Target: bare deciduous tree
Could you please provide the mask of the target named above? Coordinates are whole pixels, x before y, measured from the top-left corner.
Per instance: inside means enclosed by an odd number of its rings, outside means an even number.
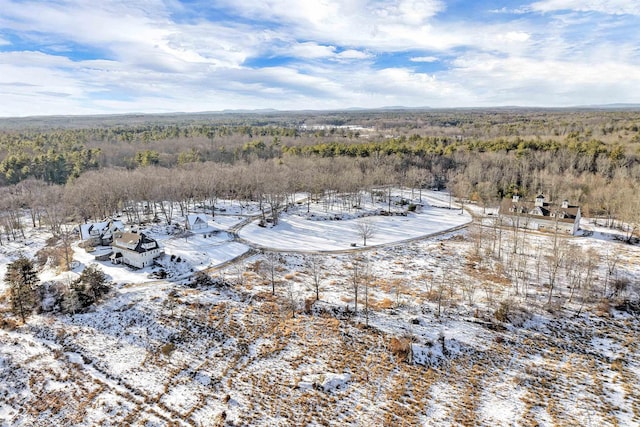
[[[295,282],[292,280],[288,280],[287,287],[287,299],[288,307],[291,312],[291,317],[295,319],[295,314],[297,309],[298,303],[298,294],[295,288]]]
[[[363,240],[363,246],[367,246],[367,239],[371,239],[375,234],[376,230],[376,226],[374,221],[368,217],[364,217],[366,218],[361,218],[357,220],[356,225],[356,229],[358,234]]]
[[[604,298],[608,296],[607,293],[609,289],[609,285],[613,279],[614,279],[618,264],[620,262],[621,254],[619,248],[615,248],[606,251],[604,258],[606,267],[606,273],[603,294]]]
[[[369,308],[369,287],[371,283],[374,279],[372,272],[371,264],[369,258],[366,256],[362,259],[360,276],[362,281],[364,284],[364,300],[365,306],[364,310],[365,316],[365,324],[368,328],[369,324],[369,317],[370,313]]]
[[[358,307],[358,299],[359,295],[360,283],[362,279],[362,270],[361,259],[354,255],[351,259],[351,284],[354,294],[354,311],[357,315]]]
[[[473,222],[469,229],[469,236],[472,242],[473,248],[473,254],[476,258],[481,259],[482,250],[485,236],[485,232],[484,227],[482,223],[482,217],[474,218]]]
[[[279,253],[275,252],[267,252],[264,256],[264,266],[266,274],[271,285],[272,291],[272,295],[275,295],[276,283],[276,275],[277,269],[281,262],[281,258]]]
[[[559,270],[562,264],[566,251],[565,252],[566,247],[564,242],[556,242],[549,252],[545,257],[549,291],[547,304],[551,305],[552,302],[553,292],[555,288]]]
[[[315,293],[316,301],[320,300],[319,299],[320,285],[323,269],[324,271],[324,260],[320,255],[314,254],[307,257],[307,264],[310,271],[313,282]]]

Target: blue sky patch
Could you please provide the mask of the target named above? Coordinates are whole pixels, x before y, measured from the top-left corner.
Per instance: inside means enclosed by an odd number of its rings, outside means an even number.
[[[297,58],[293,57],[281,56],[265,56],[261,57],[255,57],[249,58],[244,61],[243,65],[252,68],[259,68],[274,67],[283,66],[291,63],[297,61]]]
[[[0,52],[31,51],[35,51],[54,56],[63,56],[75,62],[100,59],[111,59],[110,55],[102,49],[94,46],[80,44],[70,40],[61,40],[45,33],[25,33],[21,35],[4,33],[6,34],[0,34],[0,38],[9,41],[9,44],[0,44]]]
[[[432,53],[421,51],[409,51],[405,52],[381,53],[376,55],[374,61],[374,68],[381,69],[399,67],[411,68],[421,73],[433,73],[446,70],[447,66],[445,62],[441,60],[439,56]]]

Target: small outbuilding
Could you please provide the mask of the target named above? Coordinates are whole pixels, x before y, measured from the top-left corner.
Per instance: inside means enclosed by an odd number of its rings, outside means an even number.
[[[193,231],[208,228],[208,223],[206,215],[202,214],[190,214],[186,216],[185,225],[185,229]]]

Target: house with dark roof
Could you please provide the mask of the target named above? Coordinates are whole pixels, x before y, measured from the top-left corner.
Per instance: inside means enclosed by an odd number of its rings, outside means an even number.
[[[121,220],[108,220],[107,221],[81,224],[76,228],[79,233],[83,246],[97,246],[101,245],[105,246],[110,245],[113,241],[114,237],[120,236],[124,231],[125,227]]]
[[[570,205],[567,199],[558,204],[546,202],[544,195],[538,195],[533,202],[521,200],[520,196],[514,195],[512,199],[504,199],[500,206],[500,215],[508,221],[512,226],[534,230],[555,232],[556,231],[568,234],[575,235],[578,231],[581,218],[581,212],[579,206]]]
[[[111,261],[116,264],[125,264],[137,268],[144,268],[153,264],[155,259],[163,255],[163,251],[157,241],[143,233],[127,232],[114,239],[112,246],[113,251],[110,257]]]

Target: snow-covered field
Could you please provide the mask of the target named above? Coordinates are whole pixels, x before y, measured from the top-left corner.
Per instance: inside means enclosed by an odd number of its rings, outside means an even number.
[[[364,242],[358,229],[358,222],[365,219],[352,217],[347,219],[333,220],[326,219],[318,220],[311,214],[283,214],[276,228],[267,228],[259,227],[257,223],[251,223],[240,232],[240,236],[247,241],[262,247],[285,251],[336,251],[348,249],[354,246],[362,246]],[[459,209],[435,208],[427,208],[421,213],[408,213],[404,216],[384,216],[366,217],[373,230],[372,236],[367,239],[367,246],[374,246],[399,242],[436,234],[448,229],[454,228],[466,224],[472,220],[468,213],[461,213]]]
[[[373,216],[376,231],[364,250],[354,225],[360,217],[379,208],[373,205],[347,213],[341,220],[317,220],[337,214],[318,206],[311,210],[316,220],[309,220],[304,203],[284,214],[276,227],[259,227],[253,222],[239,230],[243,242],[235,241],[233,231],[250,215],[260,215],[255,206],[231,207],[193,235],[173,235],[160,225],[147,230],[164,245],[166,253],[182,260],[175,268],[178,277],[205,268],[229,283],[229,288],[215,286],[191,288],[175,282],[147,278],[152,269],[134,270],[104,262],[99,264],[116,284],[111,295],[85,314],[36,314],[24,325],[0,331],[0,425],[129,425],[152,426],[177,425],[364,425],[467,425],[500,426],[527,425],[639,425],[640,419],[639,313],[614,307],[620,299],[590,298],[582,309],[578,297],[569,300],[568,273],[562,269],[552,308],[546,306],[548,288],[536,282],[536,261],[531,256],[524,267],[528,287],[515,289],[510,277],[509,258],[474,257],[474,234],[466,229],[440,233],[471,220],[457,210],[447,209],[447,196],[435,193],[424,197],[443,206],[404,216]],[[619,256],[615,277],[631,280],[624,297],[637,300],[640,248],[614,240],[615,232],[584,222],[594,235],[562,240],[576,251],[592,249],[602,257],[596,275],[600,280],[608,274],[604,259],[615,251]],[[29,230],[26,241],[2,245],[2,270],[22,250],[31,258],[47,239],[43,230]],[[549,246],[553,236],[528,232],[523,244],[532,251]],[[254,244],[280,250],[271,260],[258,252],[232,262]],[[90,254],[75,246],[75,274],[94,260]],[[357,242],[359,251],[312,254],[304,252],[352,249],[351,242]],[[504,230],[504,253],[513,253],[509,242],[510,230]],[[42,272],[50,281],[62,273],[48,269]],[[358,283],[358,312],[355,308],[354,278]],[[275,281],[275,295],[271,295],[271,273]],[[315,278],[321,299],[315,302]],[[426,235],[434,235],[423,240],[404,241]],[[492,248],[488,236],[482,250]],[[548,276],[545,262],[539,274]]]

